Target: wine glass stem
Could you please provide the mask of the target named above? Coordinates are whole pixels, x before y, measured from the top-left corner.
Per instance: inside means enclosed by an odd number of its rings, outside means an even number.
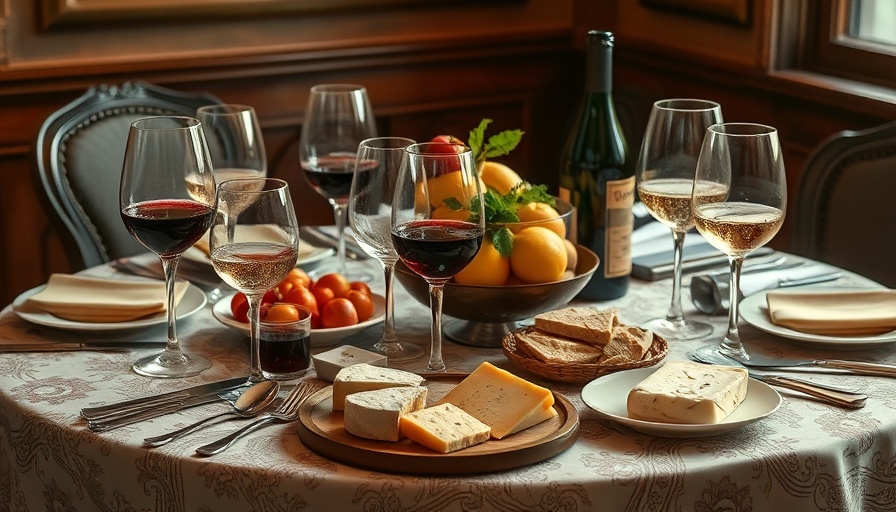
[[[428,371],[443,371],[447,370],[442,357],[441,336],[441,322],[442,302],[444,283],[430,283],[429,286],[432,318],[431,335],[431,350],[429,362],[427,368]]]
[[[748,358],[740,339],[737,324],[739,316],[739,284],[743,257],[734,257],[729,257],[731,278],[730,277],[729,296],[729,315],[727,335],[721,343],[720,350],[723,354],[735,356],[741,358]]]
[[[345,257],[345,241],[346,207],[336,202],[333,202],[334,219],[337,231],[337,258],[338,272],[344,275],[346,274]]]
[[[686,233],[682,231],[678,231],[672,230],[674,244],[673,249],[673,284],[671,304],[666,316],[667,321],[678,324],[683,323],[684,319],[681,304],[682,257],[684,240]]]
[[[166,285],[167,315],[167,335],[166,352],[181,352],[177,336],[176,327],[176,310],[175,277],[180,254],[169,257],[161,257],[161,262]]]
[[[260,305],[263,294],[246,294],[249,307],[250,331],[250,371],[249,382],[261,382],[264,378],[261,370],[260,359]]]
[[[394,325],[394,309],[393,286],[393,282],[395,262],[383,262],[385,289],[385,307],[384,330],[382,341],[384,344],[395,345],[398,341]]]

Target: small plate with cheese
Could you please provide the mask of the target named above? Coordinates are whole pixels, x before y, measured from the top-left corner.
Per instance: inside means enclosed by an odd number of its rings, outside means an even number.
[[[780,405],[782,400],[778,392],[766,384],[754,379],[747,379],[745,398],[729,415],[717,423],[669,423],[631,418],[628,401],[629,393],[659,369],[652,367],[628,370],[603,376],[587,384],[582,391],[582,398],[585,404],[604,418],[612,420],[642,433],[660,437],[683,438],[710,437],[736,430],[755,422],[775,412]],[[679,386],[670,380],[668,394],[674,395]],[[719,401],[725,400],[720,396]]]

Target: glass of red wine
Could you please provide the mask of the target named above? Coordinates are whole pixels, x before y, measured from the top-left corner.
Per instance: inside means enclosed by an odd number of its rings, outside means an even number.
[[[484,230],[484,215],[481,183],[477,175],[471,149],[464,145],[445,142],[426,142],[407,146],[408,160],[399,172],[392,206],[391,237],[398,256],[407,267],[428,282],[432,315],[430,360],[427,367],[428,371],[446,371],[446,366],[442,358],[441,341],[441,319],[443,286],[473,259],[481,246]]]
[[[152,117],[139,120],[130,125],[120,185],[121,217],[127,229],[136,240],[160,257],[166,282],[168,329],[167,345],[162,353],[142,358],[133,364],[134,372],[151,377],[176,378],[199,374],[212,365],[208,359],[195,355],[188,356],[181,350],[176,332],[174,287],[177,265],[182,253],[196,242],[211,225],[215,207],[215,180],[211,161],[200,121],[189,117]]]
[[[226,181],[219,185],[217,207],[210,235],[210,248],[212,264],[219,276],[230,286],[246,295],[249,305],[250,333],[250,373],[249,382],[257,382],[265,379],[260,362],[260,305],[265,292],[275,287],[295,266],[298,254],[298,224],[287,182],[271,178],[239,178]]]
[[[363,86],[347,84],[322,84],[311,87],[300,137],[300,164],[307,180],[316,192],[326,198],[333,208],[338,239],[337,248],[337,271],[346,277],[345,254],[345,242],[346,206],[348,202],[355,166],[356,152],[361,141],[377,136],[375,120],[366,90]]]

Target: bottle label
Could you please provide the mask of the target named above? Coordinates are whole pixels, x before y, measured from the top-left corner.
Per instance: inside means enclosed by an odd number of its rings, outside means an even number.
[[[632,210],[634,199],[635,176],[624,179],[606,182],[606,228],[604,254],[605,261],[601,262],[604,269],[604,276],[608,278],[625,276],[630,274],[632,269],[631,252],[631,239],[634,223]]]

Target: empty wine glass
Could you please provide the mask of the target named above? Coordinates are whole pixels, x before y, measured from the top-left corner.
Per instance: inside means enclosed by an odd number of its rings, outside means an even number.
[[[264,379],[260,363],[259,321],[261,300],[266,291],[275,287],[295,266],[298,254],[298,225],[288,186],[284,180],[268,178],[239,178],[223,182],[218,188],[218,202],[211,231],[210,242],[212,265],[220,277],[229,285],[245,294],[249,304],[250,334],[250,382],[257,382]]]
[[[261,130],[254,109],[250,106],[238,104],[214,104],[200,107],[197,111],[197,119],[202,123],[213,165],[217,184],[236,178],[267,177],[266,153]],[[216,301],[224,295],[224,282],[207,293],[211,301]]]
[[[215,205],[215,182],[212,165],[200,121],[189,117],[150,117],[133,122],[129,130],[120,186],[121,217],[127,229],[136,240],[160,257],[165,278],[167,299],[167,342],[165,350],[160,354],[142,358],[133,364],[134,372],[151,377],[174,378],[192,376],[200,373],[212,365],[208,359],[195,355],[188,356],[181,350],[176,331],[175,296],[174,289],[177,266],[180,256],[206,232],[212,221]]]
[[[688,320],[683,314],[681,302],[682,253],[686,232],[694,227],[691,199],[697,161],[706,131],[710,126],[723,122],[719,103],[697,99],[669,99],[654,102],[643,140],[636,171],[639,197],[652,216],[671,229],[673,237],[673,286],[671,304],[665,318],[659,318],[648,321],[643,325],[665,338],[683,340],[705,337],[711,333],[713,328],[709,324]],[[698,182],[697,193],[701,195],[719,195],[724,197],[726,190],[721,184],[709,182]]]
[[[749,123],[726,123],[710,126],[705,137],[696,170],[695,183],[714,183],[724,188],[725,194],[702,194],[701,189],[695,186],[692,198],[692,207],[697,228],[707,241],[728,256],[731,269],[730,302],[727,334],[717,348],[722,354],[736,358],[749,359],[740,339],[737,325],[738,317],[740,273],[744,257],[754,250],[765,245],[777,234],[784,220],[786,209],[786,178],[780,143],[776,129],[765,125]]]
[[[356,152],[361,141],[377,136],[375,120],[366,90],[363,86],[347,84],[324,84],[311,87],[300,137],[300,164],[309,183],[316,192],[326,198],[333,208],[338,239],[337,248],[337,272],[347,276],[345,262],[345,236],[346,210],[355,166]]]
[[[484,218],[482,194],[471,150],[467,146],[442,142],[415,143],[407,147],[408,161],[401,169],[397,180],[391,218],[391,232],[393,244],[400,259],[410,270],[424,278],[429,286],[432,319],[431,332],[431,351],[427,371],[443,371],[447,368],[442,358],[441,341],[441,315],[444,284],[467,265],[476,255],[482,242],[484,230]]]
[[[393,277],[395,265],[399,258],[391,240],[391,214],[396,182],[402,165],[407,165],[407,147],[416,142],[410,139],[397,137],[382,137],[363,140],[358,148],[354,179],[352,183],[348,209],[349,220],[356,239],[363,250],[380,262],[384,270],[386,312],[384,323],[384,332],[381,340],[373,345],[373,350],[387,356],[390,361],[401,361],[419,358],[423,353],[423,348],[417,345],[400,343],[394,329]]]

